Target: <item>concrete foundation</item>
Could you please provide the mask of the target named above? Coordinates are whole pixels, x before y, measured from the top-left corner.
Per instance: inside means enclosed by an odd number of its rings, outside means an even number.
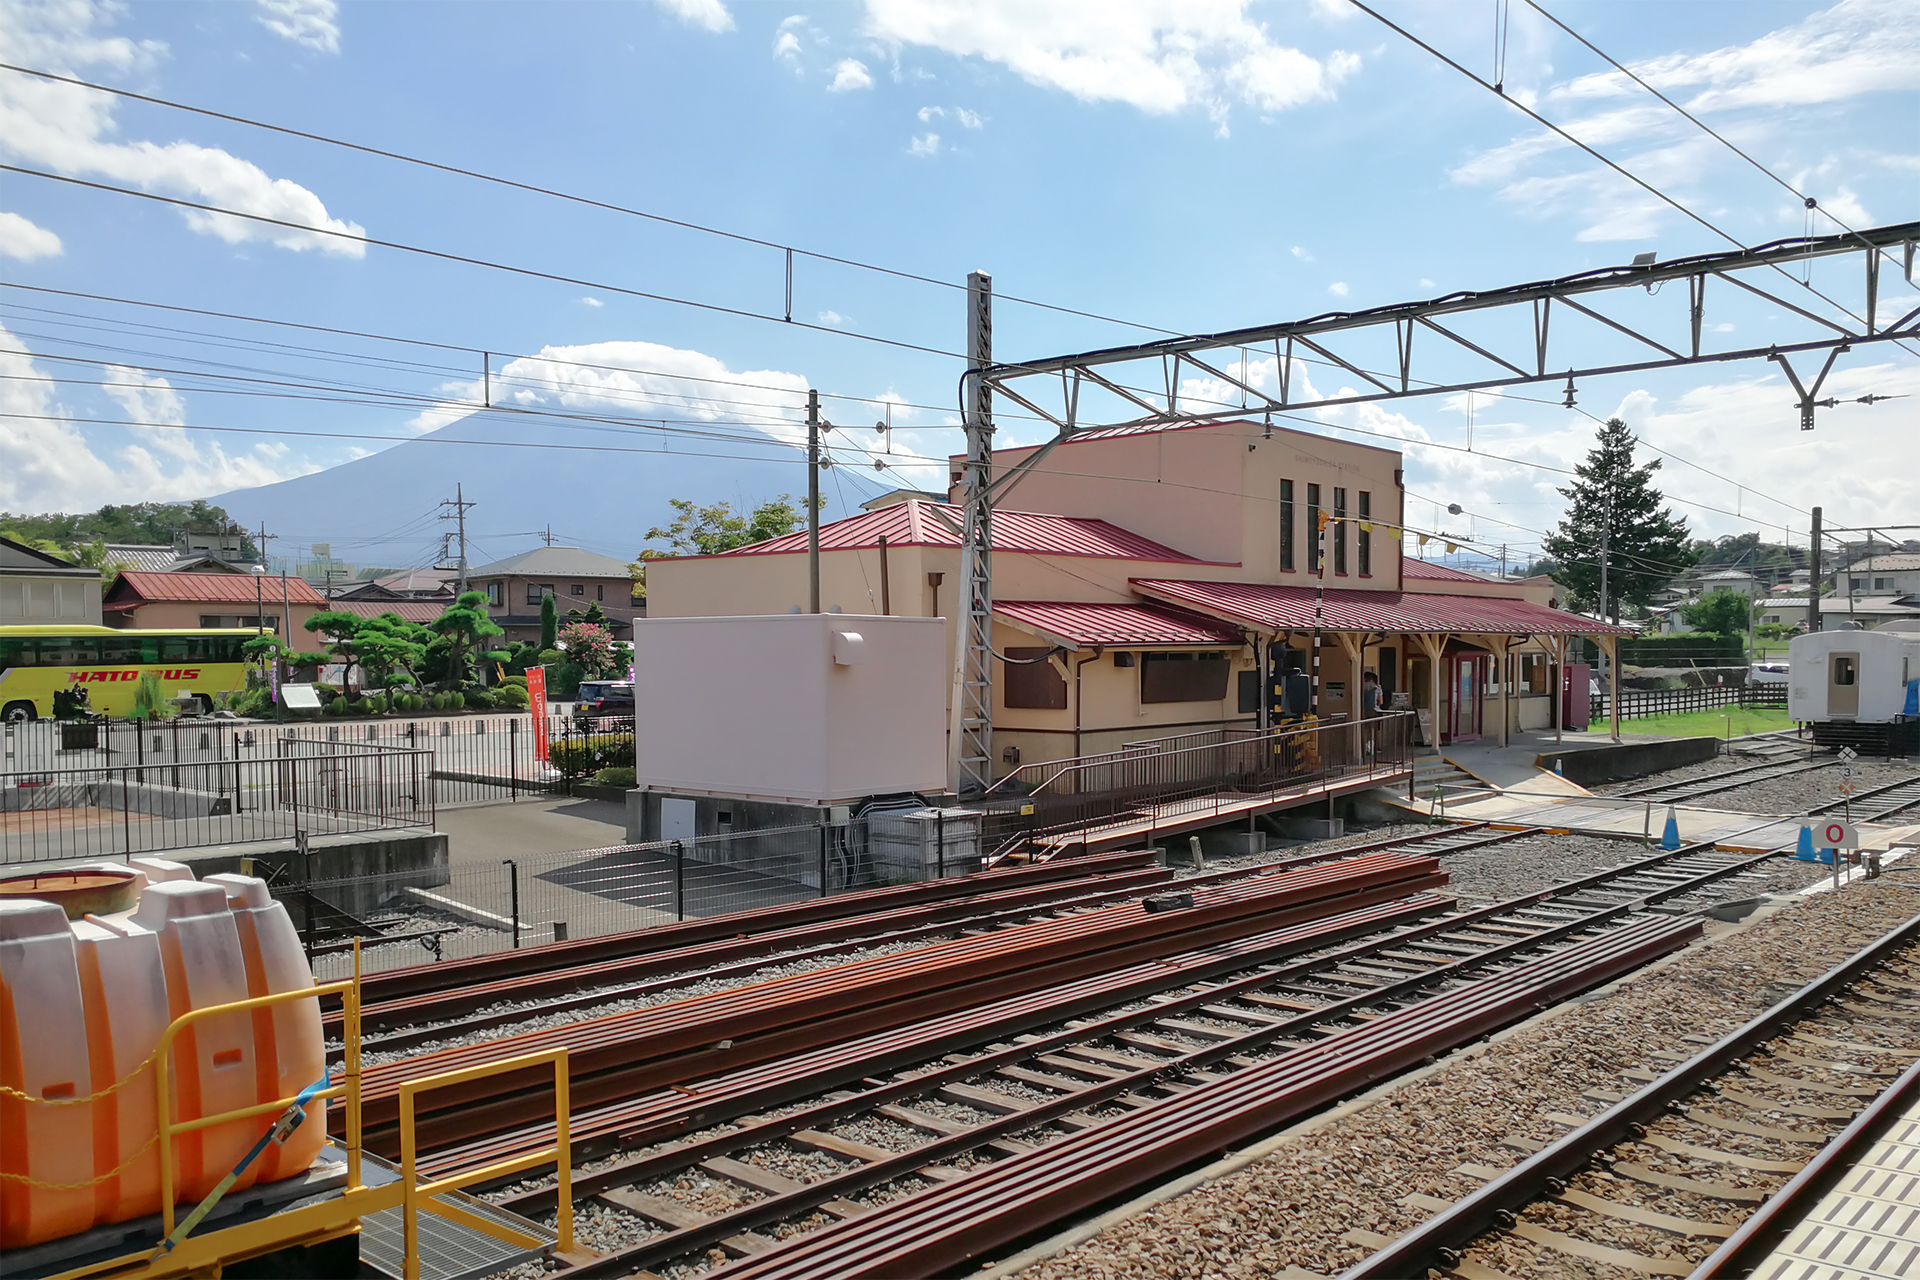
[[[370,832],[312,836],[309,843],[310,859],[301,859],[290,841],[270,841],[171,851],[163,856],[190,866],[196,878],[222,872],[239,872],[271,879],[277,896],[284,900],[297,925],[304,925],[304,901],[298,892],[289,893],[281,886],[306,884],[310,874],[318,895],[342,910],[359,916],[377,909],[414,887],[430,889],[449,883],[448,838],[445,833],[412,830],[395,832]]]
[[[1317,818],[1281,814],[1273,816],[1272,823],[1286,839],[1321,840],[1341,838],[1344,834],[1345,818]]]
[[[1565,749],[1540,754],[1536,763],[1543,770],[1559,773],[1569,781],[1585,786],[1631,779],[1712,759],[1721,749],[1721,740],[1712,737],[1650,740]]]
[[[645,788],[626,791],[628,843],[651,843],[672,837],[664,834],[663,801],[684,800],[693,804],[695,838],[736,835],[747,832],[848,821],[850,805],[819,805],[700,796],[682,796]]]

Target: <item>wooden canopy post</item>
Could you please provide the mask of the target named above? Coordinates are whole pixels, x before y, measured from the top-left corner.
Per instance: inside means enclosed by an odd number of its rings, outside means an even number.
[[[1564,721],[1564,693],[1565,673],[1564,669],[1565,637],[1543,634],[1532,637],[1547,653],[1552,663],[1554,674],[1551,684],[1551,697],[1558,700],[1552,708],[1556,747],[1561,744]]]
[[[1443,653],[1450,636],[1446,633],[1414,633],[1413,637],[1430,661],[1431,704],[1431,740],[1429,744],[1437,756],[1440,751],[1442,733],[1441,720],[1441,694],[1443,675]]]
[[[1617,656],[1618,636],[1602,635],[1594,638],[1608,658],[1609,680],[1609,705],[1611,740],[1615,743],[1620,742],[1619,664]]]
[[[1334,633],[1348,661],[1347,702],[1349,723],[1352,727],[1348,736],[1352,759],[1358,760],[1363,752],[1365,730],[1359,725],[1364,713],[1362,694],[1363,686],[1363,652],[1366,633],[1342,631]]]

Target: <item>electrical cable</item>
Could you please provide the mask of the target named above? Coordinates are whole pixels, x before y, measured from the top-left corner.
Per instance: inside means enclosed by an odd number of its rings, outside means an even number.
[[[1352,5],[1472,81],[1488,89],[1541,125],[1664,203],[1714,234],[1743,250],[1749,247],[1710,221],[1581,140],[1516,99],[1505,94],[1462,65],[1372,8],[1362,0],[1348,0]],[[1795,281],[1847,317],[1863,325],[1867,323],[1849,309],[1806,281]],[[1911,354],[1920,355],[1920,350],[1905,346],[1904,340],[1895,338],[1893,344]],[[1776,263],[1767,262],[1770,267],[1787,279],[1794,277]]]

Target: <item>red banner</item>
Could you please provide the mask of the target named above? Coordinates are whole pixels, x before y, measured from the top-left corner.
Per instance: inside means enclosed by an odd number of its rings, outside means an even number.
[[[531,714],[535,757],[537,762],[546,763],[549,758],[548,724],[545,675],[544,668],[536,666],[528,669],[526,673]]]

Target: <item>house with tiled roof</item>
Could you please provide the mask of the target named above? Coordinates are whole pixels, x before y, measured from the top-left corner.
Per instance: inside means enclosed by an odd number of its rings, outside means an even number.
[[[1322,717],[1360,715],[1363,677],[1376,672],[1387,704],[1421,711],[1422,733],[1443,742],[1551,725],[1560,717],[1566,640],[1579,635],[1612,639],[1627,630],[1556,609],[1551,583],[1478,574],[1402,556],[1405,502],[1398,452],[1250,422],[1090,432],[1034,458],[1031,447],[996,451],[994,472],[1033,460],[992,520],[995,751],[997,768],[1110,751],[1150,738],[1270,726],[1299,711],[1279,693],[1294,668],[1309,676],[1312,712]],[[907,496],[820,528],[820,607],[847,613],[952,617],[958,591],[963,513],[958,505]],[[784,613],[808,608],[808,537],[803,531],[712,556],[672,557],[648,562],[650,617]],[[1585,726],[1585,678],[1578,683],[1576,726]],[[1323,548],[1316,530],[1321,512],[1329,519]]]
[[[137,629],[262,627],[284,636],[291,633],[297,645],[307,619],[329,604],[311,585],[296,577],[258,573],[206,572],[161,572],[130,570],[123,573],[106,594],[102,606],[105,625]]]

